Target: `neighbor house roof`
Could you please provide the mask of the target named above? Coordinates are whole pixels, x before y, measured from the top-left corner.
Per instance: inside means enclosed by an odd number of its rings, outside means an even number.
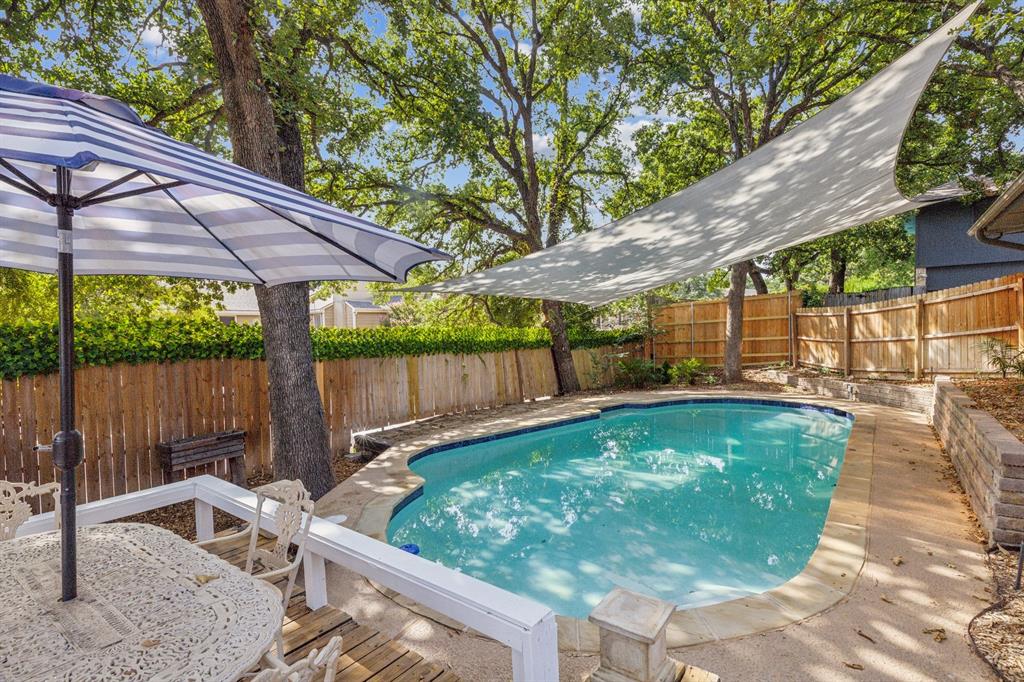
[[[1024,174],[1021,174],[1007,186],[1003,192],[979,218],[969,230],[969,234],[978,237],[996,238],[1005,234],[1024,232]]]
[[[979,3],[972,3],[922,42],[842,99],[749,155],[677,193],[610,224],[521,259],[455,280],[417,288],[421,290],[503,295],[560,300],[599,305],[701,273],[926,205],[903,196],[896,186],[894,174],[903,133],[936,66]]]
[[[385,312],[384,308],[370,301],[356,300],[345,300],[345,303],[352,308],[361,311],[371,310]]]

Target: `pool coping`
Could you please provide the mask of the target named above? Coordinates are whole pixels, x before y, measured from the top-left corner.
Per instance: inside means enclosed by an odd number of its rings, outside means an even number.
[[[771,590],[705,606],[676,609],[669,622],[666,642],[670,649],[745,636],[785,627],[828,609],[846,598],[853,589],[865,564],[867,545],[867,525],[874,451],[875,417],[851,403],[825,399],[808,396],[762,398],[758,394],[717,392],[697,395],[667,397],[654,394],[635,396],[608,396],[585,406],[555,406],[551,412],[517,418],[517,423],[504,428],[500,420],[484,431],[470,436],[440,434],[393,446],[349,479],[354,484],[373,487],[381,493],[358,510],[354,530],[385,542],[387,527],[393,515],[419,495],[424,480],[407,467],[417,459],[460,446],[597,419],[605,412],[623,409],[641,409],[679,404],[737,402],[817,409],[854,418],[844,458],[819,543],[804,569],[790,580]],[[559,649],[564,652],[595,653],[599,650],[598,628],[587,621],[557,614]],[[380,592],[402,606],[449,627],[464,630],[463,626],[384,587],[373,585]]]

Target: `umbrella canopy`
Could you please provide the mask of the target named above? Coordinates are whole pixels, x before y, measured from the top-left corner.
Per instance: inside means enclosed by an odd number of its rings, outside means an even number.
[[[926,205],[903,197],[895,184],[894,174],[903,133],[932,74],[958,32],[978,6],[974,2],[881,72],[817,115],[718,172],[654,204],[603,227],[521,259],[457,279],[421,287],[415,290],[506,295],[599,305],[770,252]]]
[[[62,600],[77,596],[76,567],[75,469],[83,460],[83,440],[75,428],[73,320],[73,274],[131,274],[176,276],[237,281],[271,285],[295,281],[326,280],[402,281],[412,266],[449,257],[304,194],[173,139],[145,124],[126,104],[105,97],[0,75],[0,266],[58,274],[60,302],[60,431],[53,440],[53,462],[61,470]]]
[[[0,75],[0,266],[54,273],[57,269],[57,220],[51,198],[57,191],[55,166],[71,169],[69,193],[76,200],[74,229],[75,267],[77,274],[133,274],[179,276],[270,284],[314,280],[402,281],[414,265],[448,258],[444,254],[172,138],[144,124],[131,109],[116,100]]]

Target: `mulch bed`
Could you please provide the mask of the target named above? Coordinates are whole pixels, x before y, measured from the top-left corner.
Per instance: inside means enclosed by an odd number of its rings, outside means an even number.
[[[1024,440],[1024,379],[979,378],[977,379],[957,379],[954,383],[971,398],[979,408],[988,412],[1019,439]]]
[[[120,519],[117,522],[131,522],[152,524],[169,530],[191,541],[196,541],[194,505],[192,502],[185,502]],[[351,461],[340,454],[334,457],[333,466],[336,482],[339,483],[352,475],[364,466],[365,462]],[[215,533],[239,526],[239,519],[218,509],[214,509]],[[247,480],[246,488],[250,489],[271,482],[273,478],[271,471],[257,470]]]
[[[1024,593],[1014,590],[1014,582],[1016,573],[1017,553],[997,548],[988,556],[988,563],[994,577],[997,603],[985,609],[973,619],[969,627],[970,639],[977,653],[988,662],[1000,679],[1016,682],[1024,682]]]
[[[988,563],[993,576],[996,603],[985,609],[974,618],[968,628],[971,641],[977,653],[987,661],[1000,679],[1024,682],[1024,593],[1014,590],[1018,552],[997,546],[988,554]],[[1024,380],[1013,378],[979,378],[957,378],[954,383],[971,398],[979,409],[983,409],[994,417],[1017,438],[1024,440]],[[985,588],[986,593],[991,593],[992,588]]]
[[[843,376],[840,372],[820,370],[804,367],[795,370],[788,365],[782,368],[787,374],[809,378],[826,378],[860,384],[874,384],[916,386],[931,386],[931,379],[895,378],[866,377],[862,376],[850,377]]]

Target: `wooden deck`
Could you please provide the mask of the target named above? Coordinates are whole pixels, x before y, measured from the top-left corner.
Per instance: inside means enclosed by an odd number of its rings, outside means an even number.
[[[303,586],[296,584],[286,612],[283,631],[287,662],[291,662],[306,655],[313,648],[321,648],[334,636],[341,635],[343,639],[342,654],[337,663],[337,682],[456,682],[460,679],[444,666],[426,660],[418,654],[394,642],[376,630],[356,623],[348,614],[330,605],[314,610],[307,606]],[[222,558],[235,565],[244,567],[247,545],[243,538],[218,544],[211,548]],[[285,587],[282,579],[280,586]]]

